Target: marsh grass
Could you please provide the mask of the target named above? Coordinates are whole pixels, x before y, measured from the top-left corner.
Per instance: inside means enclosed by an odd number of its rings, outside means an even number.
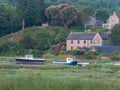
[[[88,80],[83,80],[72,78],[56,78],[50,77],[52,78],[48,77],[48,78],[41,77],[34,75],[23,75],[25,76],[19,75],[21,76],[6,76],[0,77],[0,90],[119,90],[120,88],[118,85],[115,85],[111,83],[106,83],[106,81]]]
[[[47,63],[44,65],[25,65],[15,64],[7,59],[6,62],[7,63],[3,63],[4,60],[1,60],[0,67],[0,90],[120,90],[120,71],[120,66],[116,66],[105,64],[97,63],[91,64],[85,67],[70,66],[62,65],[55,65],[51,63]]]

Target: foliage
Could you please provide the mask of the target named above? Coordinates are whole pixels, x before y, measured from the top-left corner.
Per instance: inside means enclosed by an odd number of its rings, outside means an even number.
[[[67,4],[60,4],[62,5],[52,6],[48,7],[45,12],[46,12],[46,15],[48,19],[50,24],[56,26],[54,25],[58,25],[61,26],[61,25],[65,27],[66,28],[67,28],[72,24],[76,24],[80,22],[81,20],[80,12],[74,7]]]
[[[82,13],[82,22],[85,24],[88,20],[89,16],[93,16],[95,13],[95,8],[92,6],[87,6],[83,7],[81,11]]]
[[[120,44],[120,24],[118,24],[114,26],[112,30],[112,39],[113,45],[115,45],[119,46]]]
[[[53,53],[51,52],[58,53],[58,55],[60,51],[64,51],[63,52],[66,50],[65,45],[66,40],[65,42],[65,40],[69,33],[70,32],[65,29],[60,27],[50,27],[46,28],[38,27],[30,27],[32,28],[28,28],[24,30],[24,32],[21,31],[21,32],[14,33],[5,37],[4,36],[2,40],[1,38],[1,43],[4,43],[0,45],[0,52],[2,56],[4,52],[4,55],[23,55],[27,53],[28,53],[29,50],[33,50],[32,51],[31,53],[32,53],[36,56],[40,56],[44,53],[50,52]],[[10,38],[14,36],[14,35],[16,35],[15,38],[16,40],[12,42],[11,42]],[[60,48],[59,49],[55,46],[57,46],[57,44],[60,44]],[[53,47],[54,45],[55,47]]]
[[[73,50],[66,52],[71,55],[84,55],[84,51],[80,50]]]
[[[113,52],[110,56],[111,59],[114,60],[120,61],[120,52]]]
[[[105,32],[109,30],[106,28],[98,27],[92,30],[94,32]]]
[[[44,1],[42,0],[16,0],[16,3],[18,4],[16,4],[18,16],[19,21],[22,21],[23,17],[25,21],[25,26],[28,27],[30,27],[34,25],[38,25],[38,24],[42,23],[42,21],[40,22],[39,18],[40,19],[41,16],[44,20],[44,16],[40,14],[44,13],[44,11],[43,11],[45,7]]]
[[[118,6],[120,5],[119,2],[120,4],[120,0],[115,0],[117,1],[111,0],[106,0],[108,1],[104,0],[93,0],[95,1],[91,0],[44,0],[48,3],[58,4],[65,3],[73,4],[80,8],[83,8],[85,6],[89,6],[87,5],[92,6],[96,8],[104,7],[105,8],[109,8],[113,10]]]
[[[98,9],[97,9],[96,13],[96,17],[97,19],[105,21],[107,18],[108,20],[108,18],[110,14],[110,13],[109,9],[105,8],[100,8]]]
[[[16,8],[11,6],[7,4],[0,4],[0,22],[3,22],[1,23],[0,24],[0,36],[1,36],[14,32],[16,32],[19,27],[17,19],[15,9],[16,11]]]
[[[98,57],[95,57],[99,55],[99,53],[93,52],[95,53],[91,52],[85,52],[84,55],[86,58],[87,59],[96,59]]]
[[[34,40],[28,35],[26,35],[22,37],[19,42],[19,46],[22,48],[27,49],[33,49],[35,44],[36,44],[35,40]]]
[[[103,64],[105,63],[99,64],[91,64],[83,68],[74,66],[60,65],[47,64],[43,65],[19,65],[12,63],[7,63],[3,64],[1,61],[0,66],[0,90],[36,90],[40,89],[45,90],[81,90],[79,89],[86,90],[119,90],[120,88],[120,79],[119,81],[120,73],[120,68],[119,66],[107,65]],[[11,60],[9,56],[8,58],[0,58],[0,61],[4,60],[3,59],[8,62],[12,60],[13,58]],[[59,60],[57,58],[57,56],[55,60]]]

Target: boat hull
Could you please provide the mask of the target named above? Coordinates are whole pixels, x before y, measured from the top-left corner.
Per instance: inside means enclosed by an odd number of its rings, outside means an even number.
[[[71,61],[70,63],[64,62],[53,62],[53,64],[57,64],[68,65],[77,65],[78,61]]]
[[[24,59],[16,58],[16,64],[37,64],[35,65],[39,64],[38,65],[44,64],[44,59],[31,59],[33,60],[29,59]]]

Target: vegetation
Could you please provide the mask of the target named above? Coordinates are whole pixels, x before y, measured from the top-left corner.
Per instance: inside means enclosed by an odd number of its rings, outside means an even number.
[[[118,24],[114,26],[112,30],[112,37],[113,45],[115,45],[119,46],[120,44],[120,34],[119,36],[120,32],[119,33],[120,29],[120,24]]]
[[[81,24],[80,22],[81,22],[80,12],[74,7],[67,4],[60,4],[62,5],[55,6],[51,6],[47,8],[45,12],[46,12],[46,15],[49,20],[50,24],[55,25],[61,26],[61,25],[65,27],[66,28],[67,28],[72,24],[77,24],[77,26]]]
[[[120,68],[119,66],[115,66],[107,64],[105,64],[105,62],[107,63],[109,62],[110,64],[110,61],[95,61],[89,60],[89,62],[96,62],[83,68],[81,67],[71,66],[59,65],[55,65],[47,63],[44,63],[46,64],[41,66],[29,65],[18,65],[14,64],[13,59],[15,58],[2,58],[1,56],[0,61],[0,89],[3,90],[36,90],[40,89],[45,90],[74,90],[72,89],[79,90],[79,89],[86,90],[111,90],[119,90],[120,88],[120,81],[119,79],[120,75],[120,71],[119,73]],[[52,61],[54,60],[53,58]],[[103,63],[100,63],[101,62]]]
[[[16,32],[20,30],[22,25],[22,21],[24,18],[25,22],[25,27],[40,26],[44,23],[49,22],[49,25],[56,26],[62,26],[66,28],[72,29],[76,29],[78,30],[82,29],[83,30],[84,25],[88,20],[89,16],[96,16],[97,18],[98,19],[106,21],[106,20],[112,11],[113,12],[115,9],[118,13],[119,11],[119,0],[115,0],[117,1],[115,2],[112,0],[104,1],[106,0],[95,0],[90,2],[89,0],[84,0],[86,1],[80,0],[41,0],[30,0],[32,1],[26,0],[22,0],[24,1],[18,0],[0,0],[0,22],[4,22],[0,24],[0,37],[8,34]],[[63,3],[68,3],[66,4]],[[55,5],[56,4],[58,5]]]
[[[32,28],[28,28],[23,31],[22,31],[15,33],[9,35],[2,38],[1,37],[0,51],[0,55],[11,55],[9,56],[15,55],[13,56],[18,55],[22,55],[26,54],[30,51],[33,51],[30,53],[34,53],[36,57],[37,56],[41,56],[44,53],[51,52],[49,53],[54,53],[65,52],[66,49],[64,48],[65,46],[65,39],[68,35],[69,34],[69,30],[65,29],[61,27],[50,27],[46,28],[38,27],[30,27]]]

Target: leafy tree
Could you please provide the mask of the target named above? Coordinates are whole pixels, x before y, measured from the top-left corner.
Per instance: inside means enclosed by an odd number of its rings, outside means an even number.
[[[24,35],[26,36],[23,36],[21,40],[19,42],[20,47],[24,49],[34,49],[34,45],[36,45],[36,44],[35,40],[30,37],[29,35]]]
[[[112,39],[113,45],[115,45],[119,46],[120,44],[120,24],[118,24],[114,26],[112,30]]]
[[[55,39],[56,41],[64,45],[65,45],[65,40],[66,42],[65,38],[66,39],[68,35],[68,32],[64,30],[60,30]]]
[[[68,28],[71,24],[75,24],[79,22],[80,20],[81,22],[81,17],[80,19],[81,15],[80,17],[80,12],[74,7],[67,4],[60,4],[62,5],[55,6],[51,6],[47,8],[45,12],[46,12],[46,15],[50,23],[50,24],[55,25],[60,25],[61,27],[61,25],[65,27],[66,28]]]
[[[92,6],[87,6],[83,7],[82,12],[82,16],[81,14],[82,18],[81,18],[83,23],[84,23],[85,25],[88,20],[89,16],[93,16],[95,13],[95,8]]]
[[[16,3],[18,4],[16,4],[18,16],[20,21],[22,21],[23,17],[24,18],[26,27],[31,27],[29,26],[37,25],[41,23],[42,23],[42,19],[40,23],[40,21],[41,17],[45,18],[42,16],[45,16],[41,14],[44,13],[44,8],[43,10],[44,6],[45,5],[43,0],[16,0]]]
[[[63,24],[65,28],[68,28],[70,25],[74,23],[75,24],[80,22],[78,21],[82,21],[81,20],[80,16],[81,18],[80,13],[75,7],[69,6],[67,7],[63,8],[65,9],[60,10],[60,17],[62,21],[62,25]]]
[[[17,18],[16,15],[16,10],[15,12],[16,8],[11,6],[7,4],[0,4],[0,22],[3,22],[1,23],[0,24],[0,36],[2,36],[10,33],[13,32],[17,31],[19,26],[18,27],[18,22],[16,18]]]
[[[109,9],[105,8],[100,8],[98,9],[97,9],[96,13],[96,17],[97,19],[105,21],[108,17],[109,17],[110,13]]]
[[[35,45],[35,49],[38,49],[43,51],[49,49],[49,46],[48,41],[50,38],[50,34],[45,31],[41,31],[40,33],[37,33],[36,37],[37,39],[36,40],[37,44]]]

